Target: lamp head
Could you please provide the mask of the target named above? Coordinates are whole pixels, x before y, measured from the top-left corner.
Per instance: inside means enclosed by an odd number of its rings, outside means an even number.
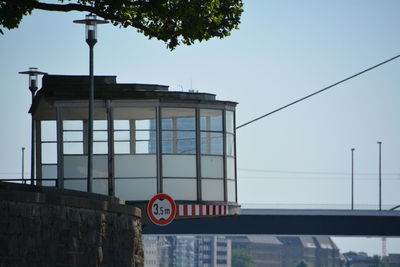
[[[79,20],[75,20],[72,22],[79,24],[85,24],[86,40],[86,42],[90,45],[94,45],[97,41],[97,24],[105,24],[109,22],[105,20],[98,20],[94,14],[91,13],[87,15],[86,14],[85,19]]]
[[[38,88],[37,79],[38,81],[38,75],[45,75],[48,73],[38,71],[38,68],[36,67],[30,67],[28,71],[19,72],[19,74],[25,74],[29,75],[29,88],[32,93],[36,93],[35,92]]]

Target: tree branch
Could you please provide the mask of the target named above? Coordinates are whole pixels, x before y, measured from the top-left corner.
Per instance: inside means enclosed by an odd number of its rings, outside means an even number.
[[[54,4],[44,3],[33,1],[32,0],[30,4],[33,8],[38,9],[49,11],[59,11],[63,12],[76,11],[84,11],[88,12],[95,13],[98,11],[94,8],[95,7],[78,4],[68,3],[70,4]]]
[[[71,3],[67,4],[54,4],[38,2],[34,0],[28,2],[24,1],[28,5],[34,9],[37,9],[49,11],[55,11],[68,12],[72,11],[89,12],[95,14],[104,19],[109,20],[112,22],[115,22],[125,27],[129,25],[138,29],[151,36],[156,37],[159,35],[142,24],[131,20],[124,20],[117,16],[97,8],[92,6]],[[150,2],[142,1],[135,1],[130,3],[131,6],[147,5]],[[16,0],[1,0],[7,2],[12,2]]]

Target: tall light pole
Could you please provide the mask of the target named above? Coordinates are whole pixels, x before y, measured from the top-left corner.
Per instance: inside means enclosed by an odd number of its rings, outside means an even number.
[[[94,85],[93,62],[93,54],[94,46],[97,42],[97,24],[103,24],[108,23],[108,21],[102,20],[98,20],[95,15],[89,14],[82,20],[75,20],[72,22],[80,24],[85,24],[86,34],[86,41],[89,46],[89,67],[90,85],[89,98],[88,131],[88,143],[87,150],[88,156],[87,179],[87,192],[92,192],[93,176],[93,130],[94,98]]]
[[[379,209],[381,212],[382,208],[382,184],[381,167],[381,148],[382,142],[380,141],[377,142],[379,146]]]
[[[25,147],[23,147],[21,148],[22,152],[22,166],[21,166],[22,168],[21,173],[22,173],[21,177],[23,185],[24,183],[25,185],[24,172],[24,155]]]
[[[351,171],[351,210],[354,210],[354,150],[356,149],[352,148],[351,151],[352,164]]]
[[[29,89],[31,92],[32,97],[31,104],[33,105],[35,94],[38,88],[38,75],[45,75],[48,73],[38,71],[38,68],[34,67],[30,67],[28,71],[19,72],[19,74],[25,74],[29,75]],[[33,116],[33,110],[31,110],[31,117],[32,115],[31,122],[31,185],[34,185],[35,171],[35,122]]]

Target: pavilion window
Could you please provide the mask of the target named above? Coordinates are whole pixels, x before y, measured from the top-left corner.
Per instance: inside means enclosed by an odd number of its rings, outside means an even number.
[[[40,121],[41,133],[41,179],[46,179],[42,181],[42,186],[55,186],[55,181],[58,177],[57,172],[57,139],[56,120],[51,120],[49,121]],[[47,179],[55,179],[53,180],[46,180]]]
[[[194,109],[180,108],[162,108],[162,119],[161,123],[162,131],[162,154],[196,154],[196,134],[195,111]]]
[[[201,183],[202,201],[224,201],[224,174],[223,167],[224,169],[223,154],[223,111],[214,109],[200,109],[200,137],[201,171]]]
[[[83,121],[81,120],[64,120],[63,123],[63,150],[64,154],[71,154],[80,155],[84,154],[83,128]]]
[[[107,154],[108,152],[108,140],[107,125],[107,121],[105,120],[95,120],[93,123],[93,153],[96,154]]]
[[[234,121],[234,112],[230,111],[226,111],[225,123],[226,135],[226,165],[227,187],[227,198],[228,202],[236,202],[236,174],[235,169],[236,171],[235,160],[235,141],[234,134],[235,136]]]
[[[141,201],[150,199],[157,191],[157,145],[156,122],[156,109],[152,107],[119,107],[113,109],[114,119],[113,123],[114,133],[114,150],[115,158],[114,162],[115,178],[115,191],[117,196],[125,199]]]
[[[144,119],[142,120],[136,120],[135,123],[135,144],[134,146],[136,155],[137,154],[155,154],[156,152],[156,120],[154,119]]]
[[[130,154],[130,121],[128,120],[114,120],[114,153],[117,154]]]
[[[197,200],[197,183],[196,179],[197,175],[196,154],[197,150],[196,143],[196,113],[194,108],[161,108],[161,133],[162,171],[162,176],[163,192],[171,195],[174,199],[179,200],[185,199],[188,200]]]

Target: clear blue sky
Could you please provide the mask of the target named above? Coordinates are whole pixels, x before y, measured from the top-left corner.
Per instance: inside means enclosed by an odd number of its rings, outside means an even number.
[[[281,1],[245,0],[245,10],[239,30],[233,32],[231,37],[221,40],[217,39],[187,47],[179,47],[174,51],[166,50],[164,42],[149,40],[132,29],[121,29],[108,25],[100,25],[98,35],[99,41],[95,48],[95,74],[116,74],[119,82],[154,83],[170,85],[170,90],[194,89],[217,94],[217,99],[239,101],[237,112],[238,125],[324,87],[400,53],[400,21],[399,17],[400,1],[393,0]],[[378,201],[378,141],[382,141],[383,205],[388,208],[400,204],[400,129],[399,122],[400,106],[397,102],[400,98],[400,60],[397,60],[294,106],[238,130],[237,135],[239,202],[258,204],[332,204],[342,207],[350,207],[350,192],[351,148],[355,147],[355,203],[358,208],[367,206],[376,210]],[[24,18],[19,29],[8,31],[0,39],[0,98],[2,102],[0,109],[1,132],[0,175],[4,177],[19,177],[21,168],[21,147],[25,145],[27,162],[29,160],[30,118],[27,112],[30,104],[27,78],[17,73],[33,66],[52,74],[88,74],[88,48],[84,40],[84,26],[73,24],[71,20],[84,18],[82,13],[57,13],[33,11],[32,15]],[[400,245],[394,246],[388,245],[389,251],[400,253]]]

